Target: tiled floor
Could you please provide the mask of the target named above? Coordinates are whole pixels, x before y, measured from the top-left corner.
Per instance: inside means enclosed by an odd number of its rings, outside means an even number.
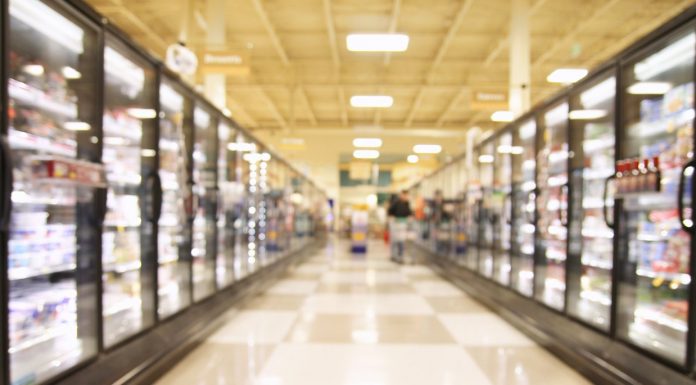
[[[401,266],[388,262],[388,249],[381,243],[370,244],[368,255],[350,255],[347,242],[335,242],[294,270],[263,294],[226,314],[228,322],[161,379],[157,385],[401,385],[554,384],[558,385],[589,384],[585,379],[486,308],[424,266],[417,265]]]

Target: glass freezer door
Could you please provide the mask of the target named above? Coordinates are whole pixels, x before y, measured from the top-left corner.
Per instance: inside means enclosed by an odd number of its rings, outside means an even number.
[[[193,267],[193,295],[196,302],[213,294],[215,290],[216,234],[216,208],[217,193],[216,186],[217,146],[216,121],[209,112],[201,107],[196,107],[194,111],[193,186],[195,198],[197,202],[193,225],[193,243],[192,247]]]
[[[97,354],[98,323],[97,314],[97,244],[99,235],[96,231],[93,198],[94,187],[103,188],[103,167],[78,158],[94,160],[93,129],[100,115],[92,103],[98,92],[97,70],[92,63],[98,62],[98,38],[96,28],[92,28],[54,2],[43,2],[35,0],[11,0],[9,4],[9,94],[7,138],[12,165],[13,186],[3,183],[3,194],[9,194],[12,203],[8,233],[9,356],[11,384],[25,384],[43,382]]]
[[[478,225],[480,229],[479,248],[479,272],[487,277],[493,277],[493,257],[494,225],[497,221],[494,205],[493,187],[494,179],[494,169],[495,153],[494,144],[492,141],[482,147],[478,160],[479,164],[482,195]]]
[[[510,279],[511,264],[510,259],[512,211],[511,176],[511,157],[519,155],[521,148],[512,146],[512,136],[509,132],[502,135],[496,140],[494,176],[495,178],[492,197],[494,218],[494,279],[502,285],[509,285]]]
[[[615,160],[614,152],[615,144],[614,110],[616,79],[613,75],[600,77],[572,95],[570,100],[571,144],[574,156],[571,160],[572,178],[570,206],[572,211],[570,228],[568,270],[568,312],[598,328],[608,332],[610,324],[614,231],[610,226],[613,221],[611,213],[614,205],[611,181],[615,172],[614,166]]]
[[[512,275],[512,287],[521,294],[532,297],[534,288],[534,265],[536,222],[536,153],[536,123],[533,118],[521,123],[513,132],[513,145],[514,153],[512,159],[512,206],[514,211],[512,217],[511,255]]]
[[[105,346],[111,346],[136,333],[154,322],[154,287],[152,287],[155,267],[154,250],[150,250],[154,219],[143,215],[144,211],[151,212],[151,207],[145,208],[145,175],[151,178],[155,172],[154,162],[155,156],[154,130],[157,114],[155,108],[155,70],[134,53],[114,41],[109,41],[105,47],[104,58],[105,80],[104,88],[103,145],[102,160],[105,166],[108,185],[107,206],[102,237],[103,301],[103,333]]]
[[[566,284],[565,275],[565,265],[567,249],[568,217],[567,207],[568,193],[568,160],[569,156],[568,139],[568,104],[564,102],[548,109],[543,116],[543,145],[538,154],[538,177],[539,193],[538,197],[539,217],[538,225],[541,257],[537,263],[535,276],[537,289],[536,294],[537,298],[546,304],[559,310],[564,309]]]
[[[619,227],[621,273],[618,290],[618,335],[624,339],[675,363],[685,364],[691,276],[692,229],[684,229],[693,226],[692,219],[679,210],[680,202],[687,208],[692,207],[692,185],[694,137],[693,133],[694,109],[694,62],[696,35],[692,30],[667,39],[650,52],[634,59],[623,68],[623,115],[621,119],[624,130],[624,145],[618,161],[617,188],[622,199]]]
[[[161,186],[161,212],[158,222],[158,313],[161,318],[165,318],[188,306],[190,302],[190,232],[186,202],[190,200],[189,184],[187,179],[189,164],[184,141],[184,128],[186,105],[191,102],[176,88],[169,82],[163,82],[160,86],[160,103],[159,174]]]
[[[236,226],[241,213],[241,203],[242,187],[237,181],[237,152],[233,151],[237,133],[226,122],[221,122],[218,127],[218,150],[217,171],[219,195],[217,221],[217,254],[216,281],[219,288],[226,287],[234,281],[235,277],[234,263],[235,259],[235,250],[237,242]],[[231,150],[229,144],[233,145]]]

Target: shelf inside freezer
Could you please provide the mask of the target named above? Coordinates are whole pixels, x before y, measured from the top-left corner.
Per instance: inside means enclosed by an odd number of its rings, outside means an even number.
[[[635,273],[640,277],[663,280],[672,283],[676,282],[682,285],[689,285],[691,281],[690,274],[682,273],[665,272],[655,271],[649,269],[643,268],[638,268]]]
[[[648,138],[660,135],[665,135],[670,133],[677,127],[679,127],[692,124],[695,116],[693,108],[687,108],[669,115],[665,117],[651,121],[641,121],[629,127],[629,132],[634,136],[641,138]]]
[[[26,132],[10,127],[8,130],[8,136],[10,147],[15,150],[28,150],[68,157],[75,157],[77,153],[77,143],[73,140],[68,140],[58,141]]]
[[[9,79],[8,86],[8,90],[9,96],[21,105],[24,105],[39,109],[46,112],[55,114],[67,119],[77,119],[77,105],[73,102],[67,101],[55,100],[47,95],[42,91],[25,83],[13,79]]]
[[[620,197],[624,199],[624,209],[631,211],[635,210],[640,211],[659,209],[676,208],[677,204],[677,198],[676,193],[662,192],[645,192],[643,193],[634,193],[624,194]]]
[[[52,266],[36,267],[12,267],[8,269],[8,278],[13,281],[37,277],[57,273],[73,271],[77,266],[74,264],[68,264]],[[51,253],[56,252],[52,250]]]
[[[614,231],[607,227],[599,227],[601,228],[593,227],[583,227],[582,232],[582,236],[588,238],[599,238],[612,239],[614,236]]]
[[[133,260],[135,261],[116,262],[108,263],[104,264],[103,268],[104,272],[114,272],[120,274],[139,270],[141,268],[142,264],[140,260]]]
[[[604,260],[598,257],[594,256],[589,256],[583,255],[581,261],[582,265],[598,269],[605,270],[612,270],[613,266],[613,262],[610,260]]]
[[[607,293],[601,291],[591,290],[584,290],[580,292],[580,297],[585,300],[594,303],[601,305],[606,307],[611,306],[611,299]]]
[[[614,148],[615,143],[615,139],[613,135],[607,135],[603,137],[590,139],[586,139],[583,143],[583,150],[586,155],[605,150],[609,150]]]

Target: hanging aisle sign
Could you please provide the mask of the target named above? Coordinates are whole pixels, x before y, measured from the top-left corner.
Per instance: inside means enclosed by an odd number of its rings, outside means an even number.
[[[204,74],[221,74],[235,76],[246,76],[250,74],[250,64],[249,66],[250,56],[248,51],[205,51],[199,55],[199,61],[201,64],[201,69]]]

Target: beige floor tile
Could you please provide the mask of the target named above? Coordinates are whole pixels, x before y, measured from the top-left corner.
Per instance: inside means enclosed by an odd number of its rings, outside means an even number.
[[[302,296],[288,295],[261,295],[244,304],[242,308],[245,310],[264,310],[287,311],[298,311],[301,307],[306,297]]]
[[[429,297],[425,299],[437,313],[490,313],[489,309],[474,300],[465,296],[456,298],[452,297]]]
[[[390,315],[366,316],[327,314],[304,314],[298,318],[295,325],[287,337],[290,342],[307,343],[329,343],[362,344],[388,343],[409,344],[452,344],[456,343],[453,338],[435,316],[409,315]]]
[[[466,347],[479,346],[487,347],[510,346],[517,346],[526,347],[537,346],[534,342],[521,332],[493,313],[472,313],[468,314],[437,314],[440,320],[460,344]]]
[[[369,314],[391,314],[400,315],[404,314],[409,315],[413,314],[430,315],[434,313],[433,309],[429,305],[421,296],[413,294],[315,294],[307,298],[302,308],[302,313],[309,313],[352,314],[358,315]]]
[[[233,344],[237,343],[266,344],[275,344],[284,340],[295,321],[298,313],[294,312],[245,310],[238,313],[219,329],[208,338],[208,342]]]
[[[275,347],[268,345],[227,344],[209,343],[204,343],[194,350],[182,361],[156,382],[156,385],[245,385],[254,384],[258,373],[262,370]]]
[[[465,293],[457,287],[446,281],[441,280],[439,281],[425,281],[413,282],[412,285],[418,293],[425,297],[460,297],[465,296]]]
[[[356,294],[364,294],[368,293],[381,294],[409,294],[414,292],[413,288],[408,284],[394,283],[387,283],[371,285],[360,283],[350,284],[352,283],[323,283],[317,288],[316,293]]]
[[[590,382],[542,348],[534,347],[470,347],[465,349],[482,370],[486,373],[492,384],[497,385],[549,384],[560,385],[589,385]]]
[[[318,281],[314,280],[283,279],[276,283],[266,291],[267,294],[276,295],[309,295],[313,293],[318,285]]]

